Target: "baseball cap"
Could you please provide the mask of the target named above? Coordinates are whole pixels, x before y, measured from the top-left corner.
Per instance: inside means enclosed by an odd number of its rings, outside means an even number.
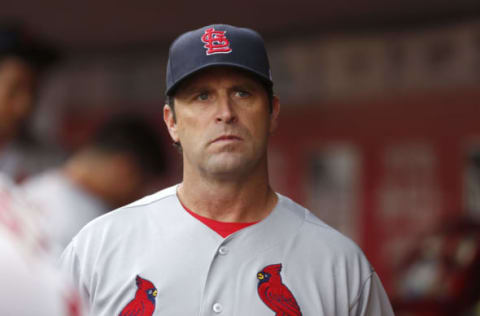
[[[242,69],[255,75],[269,86],[273,85],[269,63],[263,39],[257,32],[251,29],[232,26],[224,24],[214,24],[197,29],[180,35],[170,46],[166,78],[166,95],[170,95],[178,85],[183,80],[203,69],[215,66],[228,66]]]

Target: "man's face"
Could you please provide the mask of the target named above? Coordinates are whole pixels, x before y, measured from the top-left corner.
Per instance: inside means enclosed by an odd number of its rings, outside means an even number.
[[[18,129],[30,114],[32,112],[35,90],[35,74],[33,70],[30,66],[18,59],[11,57],[0,61],[0,139],[9,139],[15,136]]]
[[[267,93],[261,83],[243,72],[230,68],[223,67],[207,69],[195,75],[182,84],[175,95],[175,120],[169,106],[164,107],[164,117],[171,136],[174,141],[181,143],[184,160],[184,172],[199,171],[202,175],[228,179],[232,177],[246,175],[260,166],[262,162],[266,164],[266,153],[269,134],[274,130],[279,109],[278,99],[274,97],[271,114],[269,110],[269,101]]]

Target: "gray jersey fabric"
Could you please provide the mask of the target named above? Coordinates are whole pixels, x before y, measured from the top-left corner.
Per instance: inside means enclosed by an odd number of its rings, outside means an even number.
[[[72,276],[80,291],[91,307],[91,316],[116,316],[136,302],[155,308],[153,312],[138,315],[247,315],[264,316],[277,314],[262,301],[257,289],[259,282],[256,274],[268,265],[282,264],[280,273],[281,281],[292,293],[303,315],[328,316],[355,315],[393,315],[390,303],[378,277],[359,248],[350,240],[324,223],[307,210],[286,197],[278,194],[278,203],[270,215],[260,222],[224,238],[187,213],[180,204],[173,186],[94,220],[81,230],[62,255],[62,267]],[[145,284],[156,288],[158,295],[152,296],[152,289],[142,298],[139,292],[146,291]],[[301,315],[293,313],[277,315]]]

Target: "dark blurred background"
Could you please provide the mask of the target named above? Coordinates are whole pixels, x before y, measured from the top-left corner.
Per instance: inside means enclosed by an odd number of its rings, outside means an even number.
[[[158,188],[180,180],[180,158],[171,145],[161,117],[166,59],[169,44],[179,33],[213,23],[225,23],[254,28],[264,36],[269,50],[276,93],[282,102],[280,127],[272,139],[270,152],[273,188],[307,206],[321,218],[355,240],[362,248],[382,279],[398,315],[480,315],[480,232],[478,222],[480,218],[480,4],[479,0],[433,1],[396,0],[306,1],[245,0],[240,2],[141,1],[134,5],[129,1],[53,1],[43,2],[18,0],[3,3],[0,12],[0,22],[18,24],[57,47],[62,58],[44,75],[35,112],[31,123],[36,137],[68,154],[80,148],[100,124],[113,115],[132,111],[147,118],[156,126],[168,156],[168,170],[157,183]]]

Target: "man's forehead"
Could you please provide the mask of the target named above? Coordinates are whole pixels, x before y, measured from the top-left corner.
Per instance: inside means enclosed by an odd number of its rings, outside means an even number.
[[[227,67],[219,66],[217,67],[211,67],[200,71],[194,74],[190,77],[184,80],[179,86],[177,90],[177,93],[181,91],[187,91],[211,84],[220,83],[226,80],[230,81],[239,85],[249,84],[250,85],[257,85],[261,86],[261,82],[253,75],[246,71],[233,67]]]

